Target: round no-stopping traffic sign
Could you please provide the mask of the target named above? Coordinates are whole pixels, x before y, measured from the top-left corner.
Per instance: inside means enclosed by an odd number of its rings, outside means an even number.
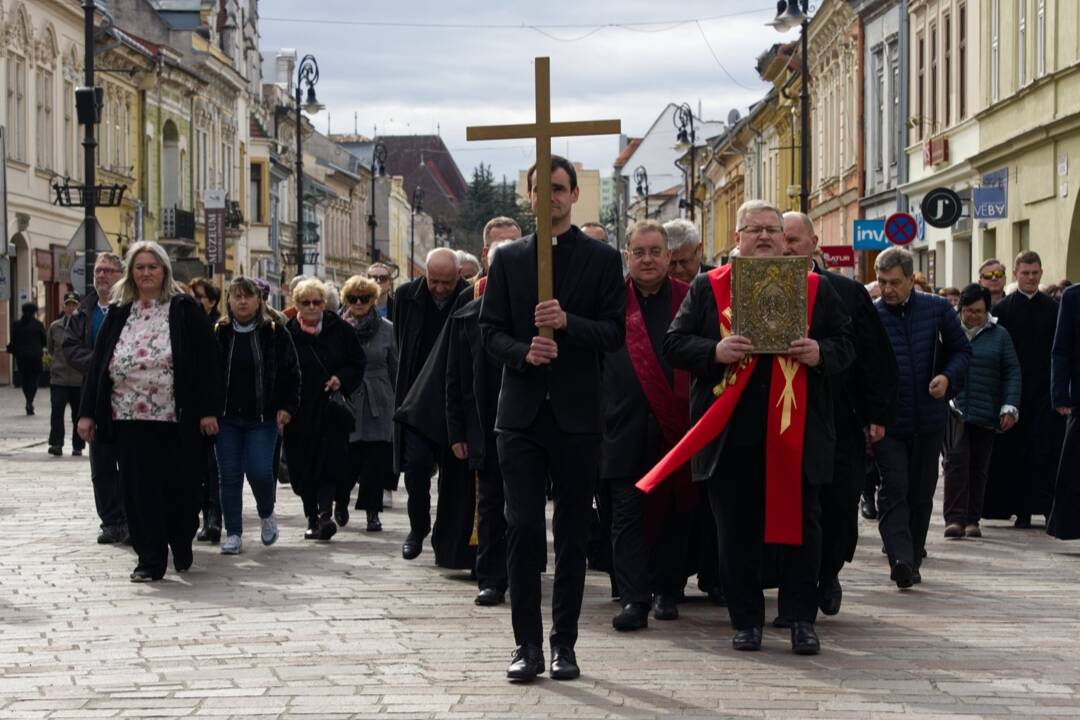
[[[911,243],[915,239],[917,232],[917,224],[915,218],[908,213],[898,212],[887,217],[885,224],[885,234],[887,239],[892,243],[896,245],[906,245]]]

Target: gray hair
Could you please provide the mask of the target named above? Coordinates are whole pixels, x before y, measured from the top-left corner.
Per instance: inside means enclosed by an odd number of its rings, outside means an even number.
[[[746,201],[738,208],[736,216],[736,230],[744,226],[745,217],[749,214],[761,211],[768,211],[774,213],[782,226],[783,220],[783,213],[776,207],[763,200],[752,199]]]
[[[302,274],[298,274],[292,278],[289,283],[289,290],[291,294],[300,283],[306,280],[310,279],[310,276]]]
[[[875,270],[878,272],[886,272],[891,270],[896,267],[901,267],[905,277],[911,277],[914,272],[914,259],[911,253],[906,249],[899,247],[890,247],[879,254],[875,261]]]
[[[108,262],[122,271],[126,270],[126,265],[123,259],[118,255],[111,252],[101,252],[97,254],[95,261],[95,266],[103,261]]]
[[[463,250],[457,250],[456,253],[458,256],[460,265],[464,265],[466,263],[473,263],[477,268],[481,268],[481,264],[478,258],[474,255]]]
[[[667,248],[673,252],[692,244],[696,246],[701,241],[700,234],[697,227],[690,221],[683,219],[675,219],[663,224],[663,227],[666,231]]]
[[[331,281],[327,281],[323,284],[326,290],[326,297],[325,301],[327,310],[336,313],[340,307],[340,293],[335,283]]]
[[[151,253],[163,267],[164,275],[160,294],[158,299],[162,302],[168,302],[173,297],[183,293],[175,281],[170,259],[166,250],[158,242],[148,241],[141,241],[133,244],[127,251],[125,273],[123,280],[115,284],[110,293],[110,302],[120,305],[131,304],[138,296],[138,288],[133,276],[134,268],[134,260],[140,253]]]
[[[435,257],[444,256],[448,257],[452,261],[455,270],[460,271],[461,267],[461,259],[457,252],[449,248],[443,247],[437,247],[428,252],[425,259],[425,269]]]

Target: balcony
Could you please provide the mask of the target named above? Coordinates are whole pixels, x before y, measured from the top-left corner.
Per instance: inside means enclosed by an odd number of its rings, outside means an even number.
[[[174,258],[184,258],[191,257],[196,252],[195,233],[195,213],[175,207],[162,209],[159,233],[159,239],[162,245],[166,247]]]

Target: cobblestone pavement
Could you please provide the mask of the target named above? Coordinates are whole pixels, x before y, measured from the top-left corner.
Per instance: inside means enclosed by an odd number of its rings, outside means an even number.
[[[477,608],[468,578],[433,567],[430,547],[415,562],[402,561],[399,550],[407,524],[401,494],[384,517],[386,532],[368,535],[351,523],[326,547],[303,542],[299,501],[286,489],[279,493],[282,538],[271,548],[260,546],[251,496],[246,499],[247,544],[242,555],[230,558],[198,544],[194,571],[142,586],[127,581],[134,562],[131,548],[95,545],[97,527],[86,459],[46,455],[47,390],[38,398],[39,416],[26,418],[15,390],[1,388],[0,404],[0,718],[174,717],[463,718],[814,717],[1079,716],[1080,707],[1080,545],[1060,543],[1041,533],[990,523],[981,541],[945,541],[936,517],[921,587],[901,594],[889,583],[875,529],[865,522],[857,561],[844,572],[845,598],[841,615],[818,623],[825,651],[815,658],[794,657],[784,632],[767,628],[763,653],[734,653],[724,611],[701,601],[684,604],[681,619],[622,636],[611,629],[607,577],[590,572],[578,651],[584,674],[578,682],[562,683],[543,678],[528,686],[510,685],[503,676],[512,645],[508,607]]]

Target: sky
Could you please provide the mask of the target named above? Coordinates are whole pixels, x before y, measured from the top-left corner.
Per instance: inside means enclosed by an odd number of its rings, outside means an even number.
[[[776,13],[772,0],[685,0],[677,4],[642,0],[582,0],[552,4],[514,0],[407,0],[399,4],[361,0],[259,0],[261,49],[267,59],[281,47],[316,56],[320,71],[316,95],[327,108],[311,119],[321,132],[374,134],[440,134],[467,180],[480,162],[492,166],[496,178],[516,179],[518,171],[532,164],[536,145],[530,140],[466,142],[466,126],[532,122],[534,118],[533,58],[550,56],[553,121],[620,119],[624,135],[642,136],[669,102],[688,103],[706,120],[724,120],[733,108],[743,113],[769,89],[754,71],[755,58],[774,43],[796,38],[797,31],[784,36],[764,24]],[[553,139],[552,150],[607,176],[618,153],[618,136]]]

